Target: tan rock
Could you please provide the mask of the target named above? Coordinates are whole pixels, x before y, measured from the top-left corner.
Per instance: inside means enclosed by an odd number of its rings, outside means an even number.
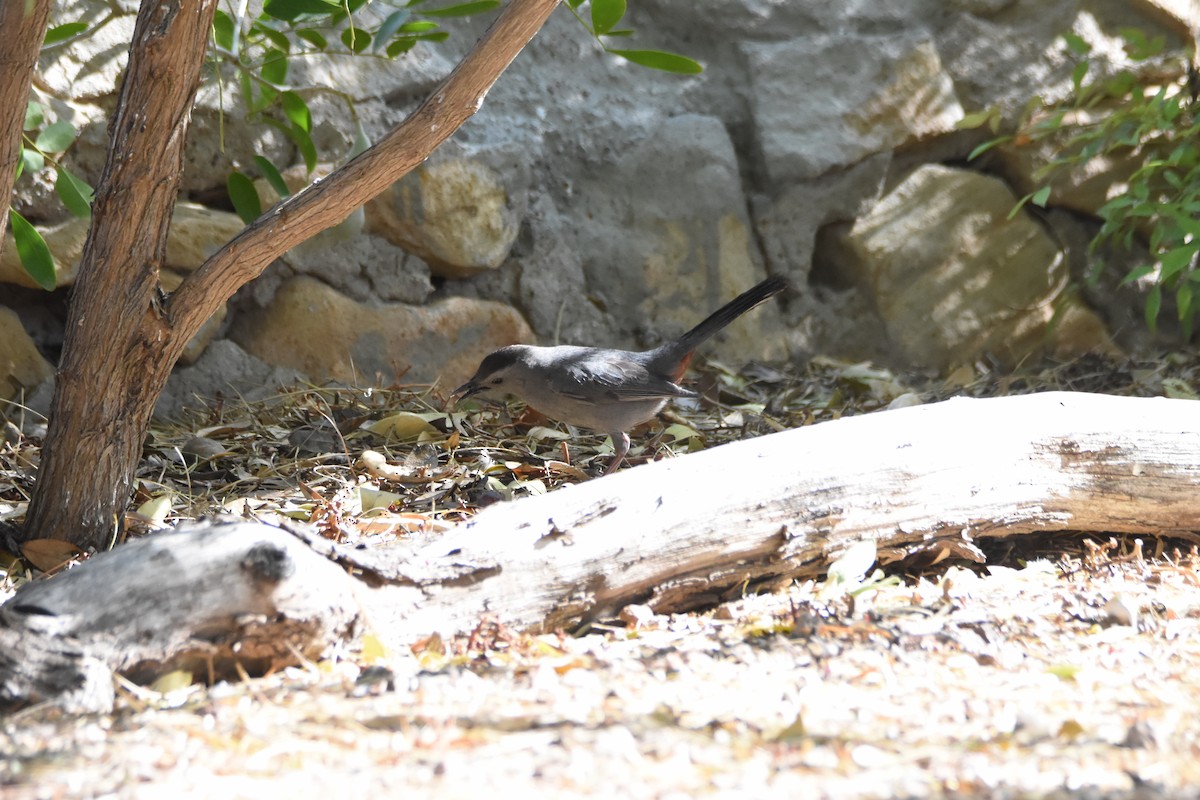
[[[241,232],[245,225],[236,214],[211,209],[197,204],[180,202],[176,204],[168,237],[166,266],[184,272],[189,272],[197,268],[214,253]]]
[[[56,263],[56,285],[60,287],[73,284],[90,224],[89,220],[72,218],[59,224],[45,228],[37,226],[39,232],[45,240]],[[0,282],[31,288],[40,288],[27,273],[19,260],[11,230],[7,230],[3,247],[0,251]]]
[[[419,167],[366,205],[367,231],[381,236],[413,253],[429,263],[435,274],[458,278],[498,267],[507,257],[519,231],[520,219],[510,203],[507,191],[499,175],[485,164],[462,158],[452,158]]]
[[[406,383],[439,383],[445,389],[452,389],[472,374],[483,356],[497,347],[520,342],[533,342],[533,334],[524,320],[512,307],[496,302],[465,298],[448,298],[426,306],[359,304],[313,278],[301,276],[290,281],[279,290],[269,308],[252,320],[240,321],[233,338],[250,354],[270,364],[296,369],[316,380],[335,380],[354,385],[367,385],[394,380],[401,376]]]
[[[644,318],[654,320],[657,330],[671,335],[680,334],[697,324],[710,312],[763,279],[763,271],[755,262],[751,247],[750,234],[744,219],[735,213],[727,213],[713,226],[704,226],[695,220],[678,220],[660,224],[660,245],[649,250],[644,265],[645,296],[640,305]],[[749,360],[777,361],[787,357],[778,303],[768,303],[741,318],[703,347],[707,356],[733,364],[743,364]],[[712,276],[711,280],[697,280],[697,276]]]
[[[0,399],[10,400],[19,398],[23,391],[30,391],[54,374],[54,368],[40,353],[24,329],[18,315],[11,309],[0,307]]]
[[[970,172],[932,165],[919,168],[836,241],[839,262],[849,266],[855,281],[870,294],[893,343],[912,363],[946,369],[990,354],[1013,366],[1030,355],[1046,351],[1076,354],[1093,350],[1116,351],[1099,319],[1072,294],[1064,292],[1069,280],[1065,260],[1052,238],[1026,213],[1006,219],[1017,198],[1000,180]]]
[[[178,203],[175,208],[167,246],[167,266],[186,272],[196,268],[213,253],[241,231],[245,226],[237,216],[190,203]],[[72,218],[60,224],[39,229],[57,264],[57,287],[63,287],[74,283],[90,226],[90,220]],[[10,230],[6,235],[3,249],[0,253],[0,283],[8,283],[31,288],[38,288],[21,265]]]

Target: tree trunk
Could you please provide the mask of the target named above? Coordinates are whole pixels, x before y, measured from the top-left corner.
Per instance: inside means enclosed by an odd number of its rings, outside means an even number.
[[[40,470],[23,538],[61,538],[90,549],[110,546],[119,536],[132,479],[155,402],[184,346],[210,315],[238,289],[293,246],[338,223],[420,163],[478,110],[492,84],[549,17],[560,0],[512,0],[467,57],[413,114],[378,143],[330,176],[274,207],[189,275],[169,299],[159,296],[157,281],[170,207],[164,220],[143,214],[160,210],[166,188],[174,198],[178,168],[167,161],[164,144],[174,153],[181,149],[189,104],[178,106],[179,96],[166,101],[150,54],[139,52],[162,39],[135,38],[117,117],[108,166],[98,189],[92,236],[85,251],[70,317]],[[180,41],[174,61],[168,56],[162,67],[186,59],[197,71],[204,55],[204,33],[188,28],[193,38]],[[158,131],[139,148],[124,149],[138,124]],[[101,214],[101,196],[108,204],[119,198],[123,206]],[[139,17],[139,32],[148,8],[160,8],[148,0]],[[166,15],[163,35],[174,26]],[[144,250],[130,259],[135,244]],[[127,103],[140,102],[138,114]]]
[[[5,32],[0,38],[0,205],[0,249],[2,249],[8,218],[7,212],[15,178],[15,172],[21,150],[21,139],[26,108],[38,55],[47,29],[50,0],[4,0],[0,5],[0,30]]]
[[[108,157],[93,201],[92,222],[72,298],[37,485],[28,513],[27,530],[31,538],[63,538],[90,549],[112,546],[122,526],[122,514],[153,406],[173,362],[164,358],[172,334],[163,317],[158,277],[166,253],[166,237],[179,185],[186,134],[217,0],[145,0],[140,8],[115,117],[111,122]]]

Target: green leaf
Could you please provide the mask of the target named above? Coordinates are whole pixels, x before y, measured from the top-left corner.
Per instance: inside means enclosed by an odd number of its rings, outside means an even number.
[[[267,117],[264,121],[282,131],[293,143],[297,148],[305,162],[306,170],[310,173],[315,169],[317,162],[317,154],[315,146],[308,132],[294,125],[287,125],[278,120]]]
[[[1085,56],[1090,53],[1091,49],[1090,45],[1077,35],[1072,33],[1066,33],[1062,35],[1065,43],[1070,50],[1077,55],[1081,56]]]
[[[1154,272],[1155,268],[1154,264],[1143,264],[1129,271],[1121,281],[1119,286],[1127,286]]]
[[[46,33],[44,38],[43,45],[50,45],[73,37],[87,30],[88,23],[80,21],[78,22],[68,23],[50,28]]]
[[[955,123],[954,128],[958,130],[965,130],[978,128],[988,124],[995,115],[995,109],[987,109],[980,111],[967,113]]]
[[[93,190],[86,182],[71,173],[64,167],[60,165],[55,185],[56,192],[69,211],[77,217],[86,219],[91,217],[91,204],[93,197]]]
[[[323,51],[327,48],[328,43],[325,37],[317,31],[312,29],[300,29],[295,32],[296,36],[306,42]]]
[[[393,58],[412,49],[418,41],[414,38],[400,38],[393,40],[387,47],[385,52],[388,58]]]
[[[302,97],[293,91],[286,91],[281,94],[282,106],[285,114],[291,122],[305,131],[310,133],[312,120],[310,111]]]
[[[1031,196],[1030,201],[1033,205],[1043,208],[1045,207],[1051,193],[1051,188],[1048,184],[1038,190]]]
[[[266,0],[263,6],[263,13],[271,17],[285,21],[291,22],[303,15],[319,15],[328,14],[339,9],[341,4],[335,0]]]
[[[1194,242],[1172,249],[1160,257],[1160,262],[1162,269],[1161,281],[1166,281],[1190,265],[1195,257],[1199,243]]]
[[[591,16],[594,33],[599,36],[607,33],[617,25],[626,13],[626,0],[591,0]]]
[[[1161,36],[1157,36],[1151,41],[1141,29],[1132,27],[1119,28],[1119,34],[1127,41],[1126,51],[1132,59],[1139,61],[1148,59],[1161,53],[1165,45],[1165,39]]]
[[[1080,62],[1072,69],[1072,83],[1075,91],[1079,93],[1084,79],[1085,78],[1089,68],[1088,62]]]
[[[282,199],[290,196],[291,192],[279,171],[272,162],[264,157],[256,155],[254,160],[260,171],[269,184]]]
[[[317,152],[314,144],[308,132],[294,126],[290,130],[292,139],[303,157],[306,166],[306,170],[309,174],[316,168],[318,160]]]
[[[65,151],[74,141],[77,135],[75,128],[71,123],[64,120],[58,120],[41,131],[36,140],[36,147],[46,153],[59,153]]]
[[[1192,316],[1193,288],[1192,283],[1187,281],[1181,282],[1176,291],[1176,297],[1178,316],[1179,321],[1186,321]]]
[[[1006,218],[1009,221],[1013,220],[1020,212],[1027,203],[1032,199],[1033,195],[1031,194],[1027,194],[1019,199],[1012,209],[1009,212]]]
[[[1200,241],[1200,220],[1193,217],[1180,215],[1174,219],[1184,233],[1189,234],[1196,239]]]
[[[1156,329],[1157,318],[1161,309],[1162,297],[1162,289],[1161,284],[1155,283],[1152,287],[1147,297],[1144,310],[1145,314],[1145,319],[1148,329],[1153,333]]]
[[[360,28],[346,28],[340,37],[342,42],[354,53],[361,53],[370,46],[372,38],[370,33]]]
[[[21,165],[24,171],[32,173],[39,171],[44,167],[45,163],[43,155],[36,150],[29,148],[22,148],[21,155]]]
[[[968,161],[973,160],[989,150],[1003,143],[1011,141],[1012,137],[1006,135],[989,140],[975,147],[968,155]]]
[[[468,16],[492,10],[500,6],[499,0],[473,0],[475,1],[434,9],[425,9],[421,13],[428,16],[449,17]]]
[[[260,200],[251,180],[246,175],[234,170],[227,179],[227,192],[236,212],[246,224],[250,224],[261,215],[262,211]]]
[[[373,48],[376,52],[383,49],[389,39],[401,29],[412,14],[409,9],[405,8],[393,12],[386,18],[375,34]],[[436,28],[436,23],[432,23]]]
[[[669,52],[652,50],[634,50],[608,49],[607,52],[644,67],[679,74],[699,74],[703,72],[703,66],[698,62],[690,58]]]
[[[37,102],[30,100],[27,105],[23,129],[27,131],[35,129],[42,125],[44,118],[44,111],[42,106]]]
[[[269,41],[276,49],[281,51],[286,54],[290,52],[291,46],[291,41],[287,36],[280,32],[264,25],[256,24],[252,29],[253,32],[258,34]]]
[[[226,13],[220,10],[216,10],[213,22],[213,40],[217,47],[221,48],[228,51],[233,49],[234,31],[234,23],[232,18]]]
[[[406,23],[399,28],[400,33],[420,33],[435,30],[439,27],[438,23],[428,20],[416,20]]]
[[[53,257],[45,241],[37,230],[16,211],[10,209],[9,222],[22,266],[40,287],[49,292],[56,288],[56,271]]]
[[[278,86],[286,83],[288,67],[288,62],[286,54],[275,48],[269,50],[264,58],[260,74],[265,81]]]

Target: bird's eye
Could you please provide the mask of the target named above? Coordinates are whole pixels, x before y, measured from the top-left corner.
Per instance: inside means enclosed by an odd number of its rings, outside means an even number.
[[[499,385],[503,383],[503,378],[501,377],[496,377],[491,381],[492,385]]]

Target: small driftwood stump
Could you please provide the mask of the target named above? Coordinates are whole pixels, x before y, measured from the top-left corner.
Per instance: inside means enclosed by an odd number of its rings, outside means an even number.
[[[0,608],[0,708],[57,697],[65,706],[80,710],[100,710],[112,704],[111,669],[139,680],[173,669],[188,669],[200,677],[225,677],[234,674],[235,662],[256,673],[276,663],[295,663],[300,657],[316,659],[333,643],[354,640],[362,625],[360,605],[355,597],[356,581],[285,530],[238,520],[195,524],[127,544],[48,580],[27,584]]]
[[[468,524],[429,541],[361,551],[302,534],[312,548],[284,532],[245,522],[155,536],[91,560],[65,574],[24,588],[0,609],[0,701],[19,702],[81,686],[97,663],[127,673],[167,664],[270,660],[295,650],[310,655],[359,630],[361,599],[377,633],[397,647],[434,631],[450,634],[474,627],[485,614],[504,624],[534,630],[572,627],[641,601],[662,612],[691,608],[737,593],[822,573],[831,559],[856,541],[874,539],[883,562],[915,553],[976,554],[972,539],[1051,531],[1169,535],[1200,541],[1200,402],[1048,392],[987,400],[958,400],[840,420],[750,440],[633,469],[553,493],[487,509]],[[368,589],[322,556],[352,567]],[[45,630],[68,639],[48,643]]]

